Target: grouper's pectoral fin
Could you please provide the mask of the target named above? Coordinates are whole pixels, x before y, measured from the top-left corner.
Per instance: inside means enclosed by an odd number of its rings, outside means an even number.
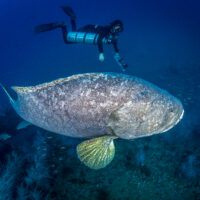
[[[130,101],[120,107],[115,110],[111,113],[107,122],[106,126],[113,131],[115,135],[119,137],[124,139],[128,139],[132,138],[134,132],[136,128],[135,126],[133,113],[134,113],[134,106],[132,106],[132,102]]]
[[[82,162],[87,166],[92,169],[100,169],[105,167],[113,160],[115,153],[115,148],[113,140],[117,138],[116,136],[104,136],[100,137],[88,140],[81,143],[77,146],[77,153],[80,160]]]
[[[33,125],[29,122],[25,121],[21,121],[17,126],[16,129],[19,130],[23,129],[31,125]]]

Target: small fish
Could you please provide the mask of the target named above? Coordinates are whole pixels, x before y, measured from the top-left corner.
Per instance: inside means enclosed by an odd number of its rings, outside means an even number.
[[[1,135],[0,133],[0,140],[4,140],[4,141],[12,137],[10,135],[6,133],[2,133]]]
[[[148,136],[165,132],[172,128],[183,118],[184,110],[181,101],[166,91],[161,89],[154,85],[136,77],[130,76],[124,74],[108,73],[88,73],[86,74],[80,74],[31,87],[11,87],[18,94],[18,99],[14,100],[3,85],[1,85],[8,96],[11,104],[17,113],[25,120],[32,124],[52,132],[68,136],[80,138],[92,138],[84,141],[77,146],[76,150],[79,160],[92,169],[100,169],[105,167],[113,160],[115,153],[114,139],[120,138],[123,139],[133,139]]]

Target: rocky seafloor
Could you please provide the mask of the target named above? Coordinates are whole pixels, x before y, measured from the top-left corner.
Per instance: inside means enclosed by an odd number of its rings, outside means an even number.
[[[193,66],[193,68],[171,69],[156,77],[142,77],[147,80],[151,81],[170,92],[175,96],[179,97],[183,103],[185,110],[185,115],[182,121],[174,128],[169,132],[149,137],[141,138],[131,141],[119,139],[115,141],[116,151],[115,158],[106,168],[99,170],[92,170],[81,164],[76,154],[76,145],[82,141],[48,132],[33,126],[17,131],[16,126],[21,121],[12,109],[7,109],[4,114],[0,115],[0,133],[7,133],[12,137],[8,139],[0,142],[0,200],[89,200],[157,200],[200,200],[200,127],[199,120],[200,108],[199,104],[200,94],[200,71],[198,66]]]

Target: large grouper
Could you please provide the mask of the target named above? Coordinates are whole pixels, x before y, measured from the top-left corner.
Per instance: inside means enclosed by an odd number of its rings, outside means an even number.
[[[77,146],[77,153],[79,158],[84,164],[93,169],[98,169],[103,168],[109,164],[114,157],[115,152],[115,148],[113,140],[117,138],[126,139],[133,139],[137,138],[165,132],[172,128],[180,121],[183,116],[184,110],[180,101],[167,92],[148,82],[138,78],[124,74],[108,73],[88,73],[76,75],[31,87],[11,87],[17,94],[17,100],[14,100],[3,85],[1,86],[7,94],[13,107],[20,117],[32,124],[52,132],[72,137],[83,138],[88,138],[88,140],[84,141]]]

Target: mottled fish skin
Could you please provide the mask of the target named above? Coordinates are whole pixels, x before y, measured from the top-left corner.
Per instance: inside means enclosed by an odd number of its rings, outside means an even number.
[[[110,74],[84,74],[82,75],[75,75],[65,79],[61,79],[48,83],[33,87],[20,88],[15,88],[15,89],[19,95],[18,104],[18,113],[20,116],[33,124],[50,131],[74,137],[91,137],[105,135],[107,134],[106,123],[111,112],[129,100],[132,89],[133,81],[125,76]]]
[[[123,108],[123,106],[131,104],[136,105],[137,102],[147,103],[145,109],[149,109],[152,103],[156,99],[169,98],[176,99],[157,87],[141,79],[135,77],[122,74],[108,73],[90,73],[77,75],[32,87],[12,87],[18,93],[18,99],[15,108],[16,112],[25,120],[35,125],[50,131],[72,137],[94,137],[111,134],[116,134],[120,137],[127,139],[138,137],[141,131],[131,130],[132,133],[125,131],[125,134],[121,133],[116,126],[115,119],[110,121],[109,121],[111,114],[118,109]],[[140,113],[135,114],[139,121],[144,116]],[[131,122],[130,121],[129,117],[133,114],[128,114],[127,123]],[[156,132],[149,131],[146,135]],[[182,112],[177,116],[180,118]],[[137,105],[141,107],[141,103]],[[146,112],[144,109],[142,112]],[[140,127],[134,127],[137,129]]]

